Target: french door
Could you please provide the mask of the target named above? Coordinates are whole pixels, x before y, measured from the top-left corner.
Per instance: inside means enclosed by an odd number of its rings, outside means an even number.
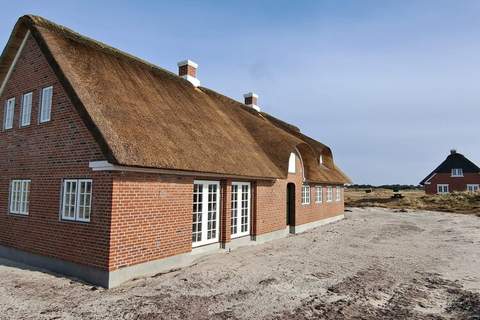
[[[211,181],[194,181],[193,200],[193,212],[192,235],[192,246],[194,247],[217,242],[219,238],[219,218],[220,196],[220,186],[219,182]]]
[[[232,182],[231,207],[231,237],[234,238],[251,234],[250,233],[251,205],[251,190],[250,183],[246,182]]]

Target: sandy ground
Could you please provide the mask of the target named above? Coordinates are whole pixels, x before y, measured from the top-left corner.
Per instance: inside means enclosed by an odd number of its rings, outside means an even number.
[[[395,212],[391,210],[369,208],[347,211],[345,220],[315,229],[309,232],[261,245],[241,248],[228,254],[217,254],[204,257],[193,266],[148,278],[137,279],[115,289],[105,290],[15,264],[5,260],[0,260],[0,319],[321,319],[480,319],[480,218],[473,215],[425,212]]]

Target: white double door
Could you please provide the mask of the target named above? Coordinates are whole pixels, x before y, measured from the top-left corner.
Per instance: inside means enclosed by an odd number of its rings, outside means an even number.
[[[219,236],[219,225],[220,189],[220,185],[218,181],[206,181],[196,180],[194,181],[193,200],[193,210],[192,233],[192,243],[193,247],[204,245],[216,242],[218,242]]]
[[[251,234],[250,233],[251,207],[251,190],[250,183],[246,182],[232,182],[231,205],[231,237],[235,238]]]

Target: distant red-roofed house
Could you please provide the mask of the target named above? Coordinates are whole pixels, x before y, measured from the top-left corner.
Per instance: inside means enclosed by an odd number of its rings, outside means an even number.
[[[444,194],[452,192],[462,192],[467,191],[474,192],[478,192],[480,187],[480,168],[466,157],[455,150],[451,150],[450,154],[439,166],[419,183],[424,186],[426,194]]]

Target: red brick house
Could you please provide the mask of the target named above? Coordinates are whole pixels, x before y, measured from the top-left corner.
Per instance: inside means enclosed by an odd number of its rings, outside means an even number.
[[[257,94],[245,94],[245,104],[201,86],[196,76],[197,65],[189,60],[179,63],[179,76],[170,72],[36,16],[25,16],[19,19],[0,58],[0,99],[2,124],[0,138],[0,255],[111,288],[136,276],[152,274],[169,268],[188,264],[200,253],[267,241],[342,218],[344,209],[342,185],[350,181],[334,163],[331,148],[302,134],[299,129],[261,111],[257,104]]]
[[[455,150],[451,150],[450,155],[432,172],[419,183],[424,186],[426,194],[444,194],[456,191],[457,192],[462,192],[466,191],[473,192],[478,192],[480,189],[480,168],[464,156]]]

